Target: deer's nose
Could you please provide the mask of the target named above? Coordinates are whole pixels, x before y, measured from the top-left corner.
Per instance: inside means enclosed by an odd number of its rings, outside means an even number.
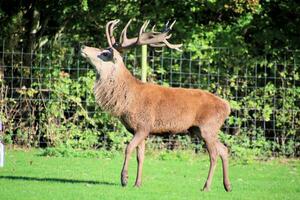
[[[77,54],[81,54],[81,52],[87,47],[84,45],[76,45],[74,48],[74,53]]]
[[[79,52],[81,56],[86,57],[87,55],[85,52],[85,50],[87,46],[83,45],[80,46],[80,51]]]

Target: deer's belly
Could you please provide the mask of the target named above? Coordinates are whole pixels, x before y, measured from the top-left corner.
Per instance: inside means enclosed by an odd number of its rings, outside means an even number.
[[[163,119],[157,119],[154,121],[153,128],[151,132],[154,133],[173,133],[171,134],[178,133],[183,133],[188,132],[188,130],[192,125],[193,120],[188,118],[180,117],[178,118],[180,119],[167,119],[169,120]]]

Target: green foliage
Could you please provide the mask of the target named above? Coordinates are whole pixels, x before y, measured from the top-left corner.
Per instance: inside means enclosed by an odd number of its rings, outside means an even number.
[[[84,11],[88,11],[89,7],[88,6],[88,0],[82,0],[81,4],[83,12]]]
[[[12,1],[5,1],[0,4],[0,24],[3,29],[0,35],[1,38],[11,40],[7,47],[12,48],[16,48],[23,46],[29,49],[36,49],[48,43],[56,43],[61,39],[68,40],[67,45],[71,46],[76,42],[80,42],[87,41],[98,45],[100,40],[101,47],[105,42],[105,38],[102,31],[105,26],[105,22],[111,19],[121,19],[124,23],[131,18],[135,18],[139,24],[146,19],[150,19],[160,27],[167,21],[171,19],[176,19],[178,24],[175,28],[173,36],[175,41],[182,41],[191,49],[195,47],[204,46],[235,47],[243,51],[247,50],[259,56],[259,51],[268,52],[274,48],[287,48],[292,49],[299,48],[299,37],[297,37],[297,27],[299,27],[299,2],[293,1],[270,1],[248,0],[219,1],[205,0],[198,1],[194,0],[178,1],[174,2],[165,0],[157,1],[138,1],[134,0],[126,1],[121,0],[109,1],[90,1],[86,0],[74,1],[52,1],[42,2],[29,0],[24,2]],[[132,29],[136,30],[138,25],[133,25]]]
[[[93,92],[93,87],[95,78],[95,74],[93,70],[86,70],[81,74],[70,70],[70,66],[63,68],[62,65],[74,61],[75,63],[79,60],[74,60],[67,51],[67,49],[54,47],[50,55],[37,54],[36,61],[44,63],[42,67],[32,66],[34,75],[37,79],[28,88],[24,86],[16,91],[20,99],[19,101],[13,98],[9,98],[4,95],[3,100],[0,105],[0,118],[5,127],[5,132],[3,140],[8,144],[16,144],[29,146],[58,147],[64,144],[66,148],[75,149],[96,149],[100,148],[114,150],[120,150],[131,137],[119,121],[107,113],[103,112],[95,103]],[[7,91],[6,82],[1,82],[1,91]],[[79,77],[74,80],[74,76]]]
[[[233,159],[235,159],[242,163],[247,164],[251,163],[257,159],[258,158],[266,158],[271,156],[272,155],[271,146],[270,142],[266,140],[267,139],[261,135],[262,131],[260,130],[261,134],[257,133],[258,137],[254,139],[249,138],[245,135],[235,136],[229,135],[222,132],[220,134],[220,140],[226,144]]]
[[[86,76],[81,77],[77,80],[71,79],[69,74],[57,68],[46,75],[55,80],[54,82],[49,78],[49,82],[43,82],[42,85],[46,88],[52,88],[51,93],[51,99],[44,103],[40,124],[41,124],[40,130],[43,134],[43,140],[54,146],[58,145],[62,143],[74,148],[86,149],[104,147],[102,148],[116,149],[118,150],[122,148],[121,145],[129,140],[129,135],[117,120],[106,113],[102,112],[95,104],[93,93],[94,75],[95,75],[93,71],[88,71]],[[105,140],[105,141],[99,144],[100,139]],[[90,113],[91,109],[95,112]],[[41,87],[39,84],[37,87]]]
[[[93,150],[81,150],[77,149],[69,148],[65,146],[62,146],[58,147],[54,147],[56,148],[50,147],[43,149],[39,155],[41,156],[54,157],[72,157],[91,158],[113,158],[117,153],[113,151],[97,150],[99,151]]]

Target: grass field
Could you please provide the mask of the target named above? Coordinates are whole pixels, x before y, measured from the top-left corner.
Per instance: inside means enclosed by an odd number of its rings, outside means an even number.
[[[168,200],[179,199],[255,199],[281,199],[300,199],[300,160],[295,160],[277,159],[266,162],[256,162],[246,165],[231,162],[230,167],[230,174],[233,190],[231,193],[226,193],[223,188],[222,183],[221,162],[219,162],[215,175],[211,191],[207,193],[200,191],[206,178],[209,164],[207,155],[202,155],[197,158],[174,160],[171,159],[165,160],[158,159],[153,156],[147,156],[145,162],[142,188],[138,189],[132,187],[135,178],[136,170],[136,161],[132,157],[129,174],[129,186],[122,188],[119,182],[120,171],[123,160],[122,155],[117,155],[112,158],[79,158],[45,157],[39,156],[39,151],[10,150],[6,152],[6,160],[5,167],[0,169],[0,199],[5,200],[10,199],[15,200],[24,199],[33,200],[62,199],[60,200],[73,199],[116,199],[121,200],[164,199]]]

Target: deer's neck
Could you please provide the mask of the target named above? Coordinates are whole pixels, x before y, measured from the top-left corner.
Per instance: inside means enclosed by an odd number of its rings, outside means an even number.
[[[100,78],[95,82],[94,89],[95,98],[97,103],[105,110],[110,112],[116,116],[120,116],[128,110],[130,103],[134,101],[134,100],[138,86],[143,83],[138,80],[124,67],[114,78],[108,78],[104,80]]]

